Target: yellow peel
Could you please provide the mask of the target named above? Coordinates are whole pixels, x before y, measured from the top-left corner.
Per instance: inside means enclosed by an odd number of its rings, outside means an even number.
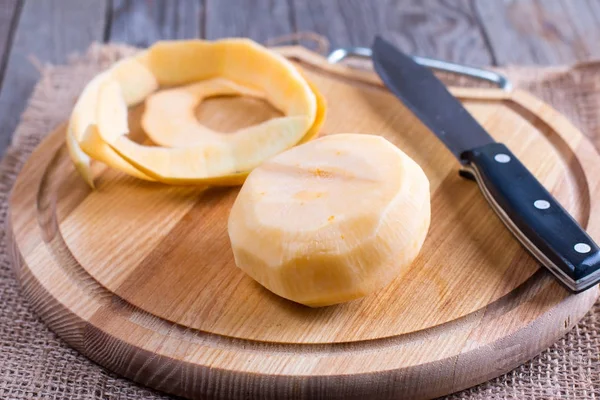
[[[318,137],[321,128],[325,120],[327,106],[326,101],[324,97],[317,88],[311,81],[307,81],[311,89],[315,95],[316,101],[316,112],[315,119],[312,126],[308,130],[305,135],[297,144],[299,145],[305,143]]]
[[[115,64],[110,70],[110,75],[119,85],[125,101],[128,106],[131,106],[141,102],[159,87],[158,82],[150,70],[147,65],[148,59],[146,51],[139,54],[135,57],[122,60]]]
[[[102,160],[110,167],[124,172],[139,179],[153,181],[155,180],[134,167],[124,159],[102,140],[97,125],[89,125],[80,142],[81,151],[82,149],[91,159]],[[90,181],[87,182],[93,187],[93,181],[90,175]]]
[[[89,126],[97,123],[97,108],[99,93],[102,86],[114,81],[119,87],[126,105],[133,105],[141,101],[158,88],[158,83],[146,65],[147,59],[147,53],[143,52],[133,58],[125,59],[117,63],[108,71],[102,73],[94,78],[85,88],[79,98],[73,110],[70,122],[70,127],[67,132],[67,142],[70,155],[77,169],[86,182],[93,188],[93,178],[90,166],[90,157],[106,164],[111,167],[142,179],[151,180],[153,179],[137,170],[125,161],[104,142],[95,140],[88,140],[85,151],[81,148],[85,133]],[[94,142],[94,149],[90,147],[90,142]]]
[[[66,141],[67,147],[71,158],[73,162],[76,169],[87,184],[92,188],[94,188],[93,175],[90,166],[91,161],[89,156],[84,153],[80,147],[79,143],[75,137],[70,123],[67,128]]]
[[[218,77],[228,79],[246,87],[253,88],[264,93],[268,101],[289,116],[303,115],[307,117],[308,127],[312,125],[316,111],[316,104],[313,93],[305,80],[291,62],[280,55],[248,39],[223,39],[215,41],[194,40],[186,41],[170,41],[158,42],[149,49],[148,64],[160,85],[181,85]]]
[[[79,145],[86,154],[93,159],[100,161],[113,168],[141,179],[150,180],[155,180],[138,170],[125,160],[109,146],[105,143],[100,134],[101,131],[113,137],[128,133],[127,107],[121,94],[121,90],[119,85],[116,81],[108,79],[99,83],[96,92],[97,103],[107,105],[104,107],[95,106],[96,116],[94,120],[95,123],[87,126],[83,134],[79,139]]]
[[[120,136],[129,133],[128,120],[128,112],[127,105],[124,100],[120,87],[116,81],[108,81],[100,85],[98,92],[98,103],[96,109],[96,121],[100,135],[106,143],[110,143]]]
[[[70,153],[77,168],[88,183],[94,185],[89,166],[90,156],[114,168],[143,179],[155,179],[170,183],[187,184],[207,183],[218,184],[239,184],[250,170],[268,158],[316,134],[322,122],[324,109],[317,107],[322,101],[295,67],[283,57],[249,40],[243,39],[227,39],[214,42],[199,41],[175,42],[161,42],[134,58],[121,61],[94,79],[84,90],[73,111],[67,138]],[[206,140],[186,149],[167,149],[140,145],[128,139],[127,107],[146,98],[161,85],[183,84],[197,80],[204,81],[206,95],[221,93],[240,93],[257,96],[263,96],[287,115],[240,131],[235,135],[223,135],[216,140]],[[199,87],[193,85],[191,93]]]
[[[155,93],[146,99],[145,108],[141,121],[144,131],[153,142],[161,146],[170,147],[190,146],[208,141],[215,141],[223,134],[200,124],[195,115],[195,108],[205,99],[216,96],[244,95],[249,97],[264,98],[264,93],[248,88],[223,78],[215,78]]]
[[[249,171],[266,159],[294,145],[297,141],[288,133],[296,131],[297,127],[305,124],[304,117],[289,117],[269,120],[267,124],[258,129],[248,128],[246,134],[237,135],[230,140],[226,140],[189,147],[169,148],[145,146],[135,143],[125,136],[121,136],[109,143],[112,148],[134,166],[157,180],[167,183],[190,184],[201,184],[218,181],[218,177],[227,177]]]
[[[179,149],[169,154],[168,149],[152,148],[136,144],[128,140],[123,140],[119,139],[119,143],[115,147],[116,152],[139,170],[161,182],[174,185],[189,185],[204,184],[218,186],[233,186],[242,184],[250,171],[245,171],[212,178],[195,179],[187,177],[179,177],[167,176],[156,171],[167,167],[169,157],[185,159],[189,150],[183,149]],[[324,121],[326,113],[326,106],[324,97],[311,84],[315,91],[317,102],[317,113],[314,123],[299,143],[304,143],[317,137]],[[162,167],[157,168],[153,166],[154,162],[152,157],[163,158]],[[168,154],[160,154],[165,152],[166,150]]]
[[[93,176],[90,166],[91,160],[82,150],[79,143],[88,125],[96,122],[95,116],[97,95],[100,84],[108,79],[108,73],[102,73],[94,78],[84,89],[74,107],[69,123],[66,136],[66,140],[70,156],[77,170],[85,181],[93,188]]]
[[[217,78],[154,93],[146,99],[145,109],[140,122],[145,132],[152,141],[158,145],[166,147],[182,147],[218,141],[224,137],[234,135],[240,132],[222,133],[211,129],[201,124],[196,117],[195,109],[201,101],[212,96],[241,95],[258,98],[264,97],[263,93],[257,92],[233,82],[221,78]],[[326,106],[325,99],[312,82],[307,81],[316,98],[317,104],[317,111],[313,124],[298,144],[302,144],[316,137],[324,121]]]

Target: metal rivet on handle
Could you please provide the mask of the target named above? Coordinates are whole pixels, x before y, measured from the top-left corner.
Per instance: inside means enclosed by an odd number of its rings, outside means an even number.
[[[499,153],[494,156],[495,161],[499,162],[500,163],[508,163],[511,159],[512,158],[508,155],[503,153]]]
[[[534,206],[538,209],[543,210],[550,208],[550,204],[548,201],[544,200],[537,200],[534,202]]]
[[[574,247],[575,251],[579,252],[577,253],[585,254],[591,251],[591,247],[588,244],[584,243],[577,243]]]

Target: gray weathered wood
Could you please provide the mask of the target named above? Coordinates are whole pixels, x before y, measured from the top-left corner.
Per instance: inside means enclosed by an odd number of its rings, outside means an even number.
[[[298,31],[314,31],[327,37],[333,47],[353,45],[362,46],[370,46],[374,36],[379,33],[390,39],[405,51],[415,54],[436,57],[458,62],[479,65],[485,65],[491,62],[490,54],[469,0],[450,1],[388,0],[373,1],[353,0],[292,0],[295,25]]]
[[[206,0],[205,19],[205,28],[206,38],[211,39],[236,36],[246,36],[263,43],[271,39],[294,32],[293,22],[290,8],[287,1],[277,0]]]
[[[21,2],[16,0],[0,0],[0,91],[2,87],[2,80],[8,57],[12,36],[12,31],[18,21],[18,16]]]
[[[4,153],[32,90],[39,77],[39,73],[28,58],[33,56],[41,62],[64,63],[70,53],[84,51],[92,41],[102,41],[106,6],[105,0],[47,0],[41,1],[27,0],[22,9],[19,23],[14,35],[14,39],[7,65],[3,87],[0,96],[0,154]]]
[[[600,3],[596,0],[521,0],[517,1],[474,1],[474,6],[480,18],[482,27],[487,35],[494,57],[499,65],[510,64],[560,64],[576,62],[600,57]]]
[[[158,0],[152,1],[116,0],[112,3],[110,31],[108,39],[112,42],[122,42],[141,47],[145,47],[158,40],[196,38],[201,36],[203,19],[203,0]]]

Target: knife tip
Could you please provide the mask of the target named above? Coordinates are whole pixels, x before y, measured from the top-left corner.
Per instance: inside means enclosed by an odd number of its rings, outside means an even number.
[[[381,35],[377,34],[373,42],[372,49],[373,56],[376,57],[390,53],[399,52],[399,51],[391,42],[387,40]]]
[[[377,46],[386,42],[384,38],[379,34],[376,34],[373,41],[372,48],[376,47]]]

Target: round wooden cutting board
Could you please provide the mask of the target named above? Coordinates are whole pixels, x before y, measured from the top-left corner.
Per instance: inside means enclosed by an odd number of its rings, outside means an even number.
[[[328,64],[321,57],[300,48],[281,50],[296,61],[327,98],[329,109],[322,135],[349,132],[383,135],[421,164],[431,182],[432,222],[424,247],[408,273],[384,289],[363,299],[317,310],[290,302],[267,291],[235,267],[227,233],[227,215],[239,189],[172,187],[137,180],[96,164],[97,190],[90,190],[72,167],[64,143],[64,126],[49,134],[23,168],[10,197],[10,233],[15,270],[24,293],[47,324],[73,347],[100,364],[142,384],[190,398],[429,398],[460,390],[507,372],[551,345],[584,315],[598,296],[597,286],[579,295],[570,295],[519,245],[489,207],[475,183],[458,177],[458,162],[430,132],[386,90],[372,73]],[[600,240],[600,157],[579,131],[553,109],[522,91],[505,92],[495,89],[456,89],[452,90],[496,139],[507,144],[596,240]],[[257,99],[213,99],[202,104],[197,112],[202,123],[227,131],[271,117],[277,113]],[[142,137],[139,107],[129,113],[134,136]]]

